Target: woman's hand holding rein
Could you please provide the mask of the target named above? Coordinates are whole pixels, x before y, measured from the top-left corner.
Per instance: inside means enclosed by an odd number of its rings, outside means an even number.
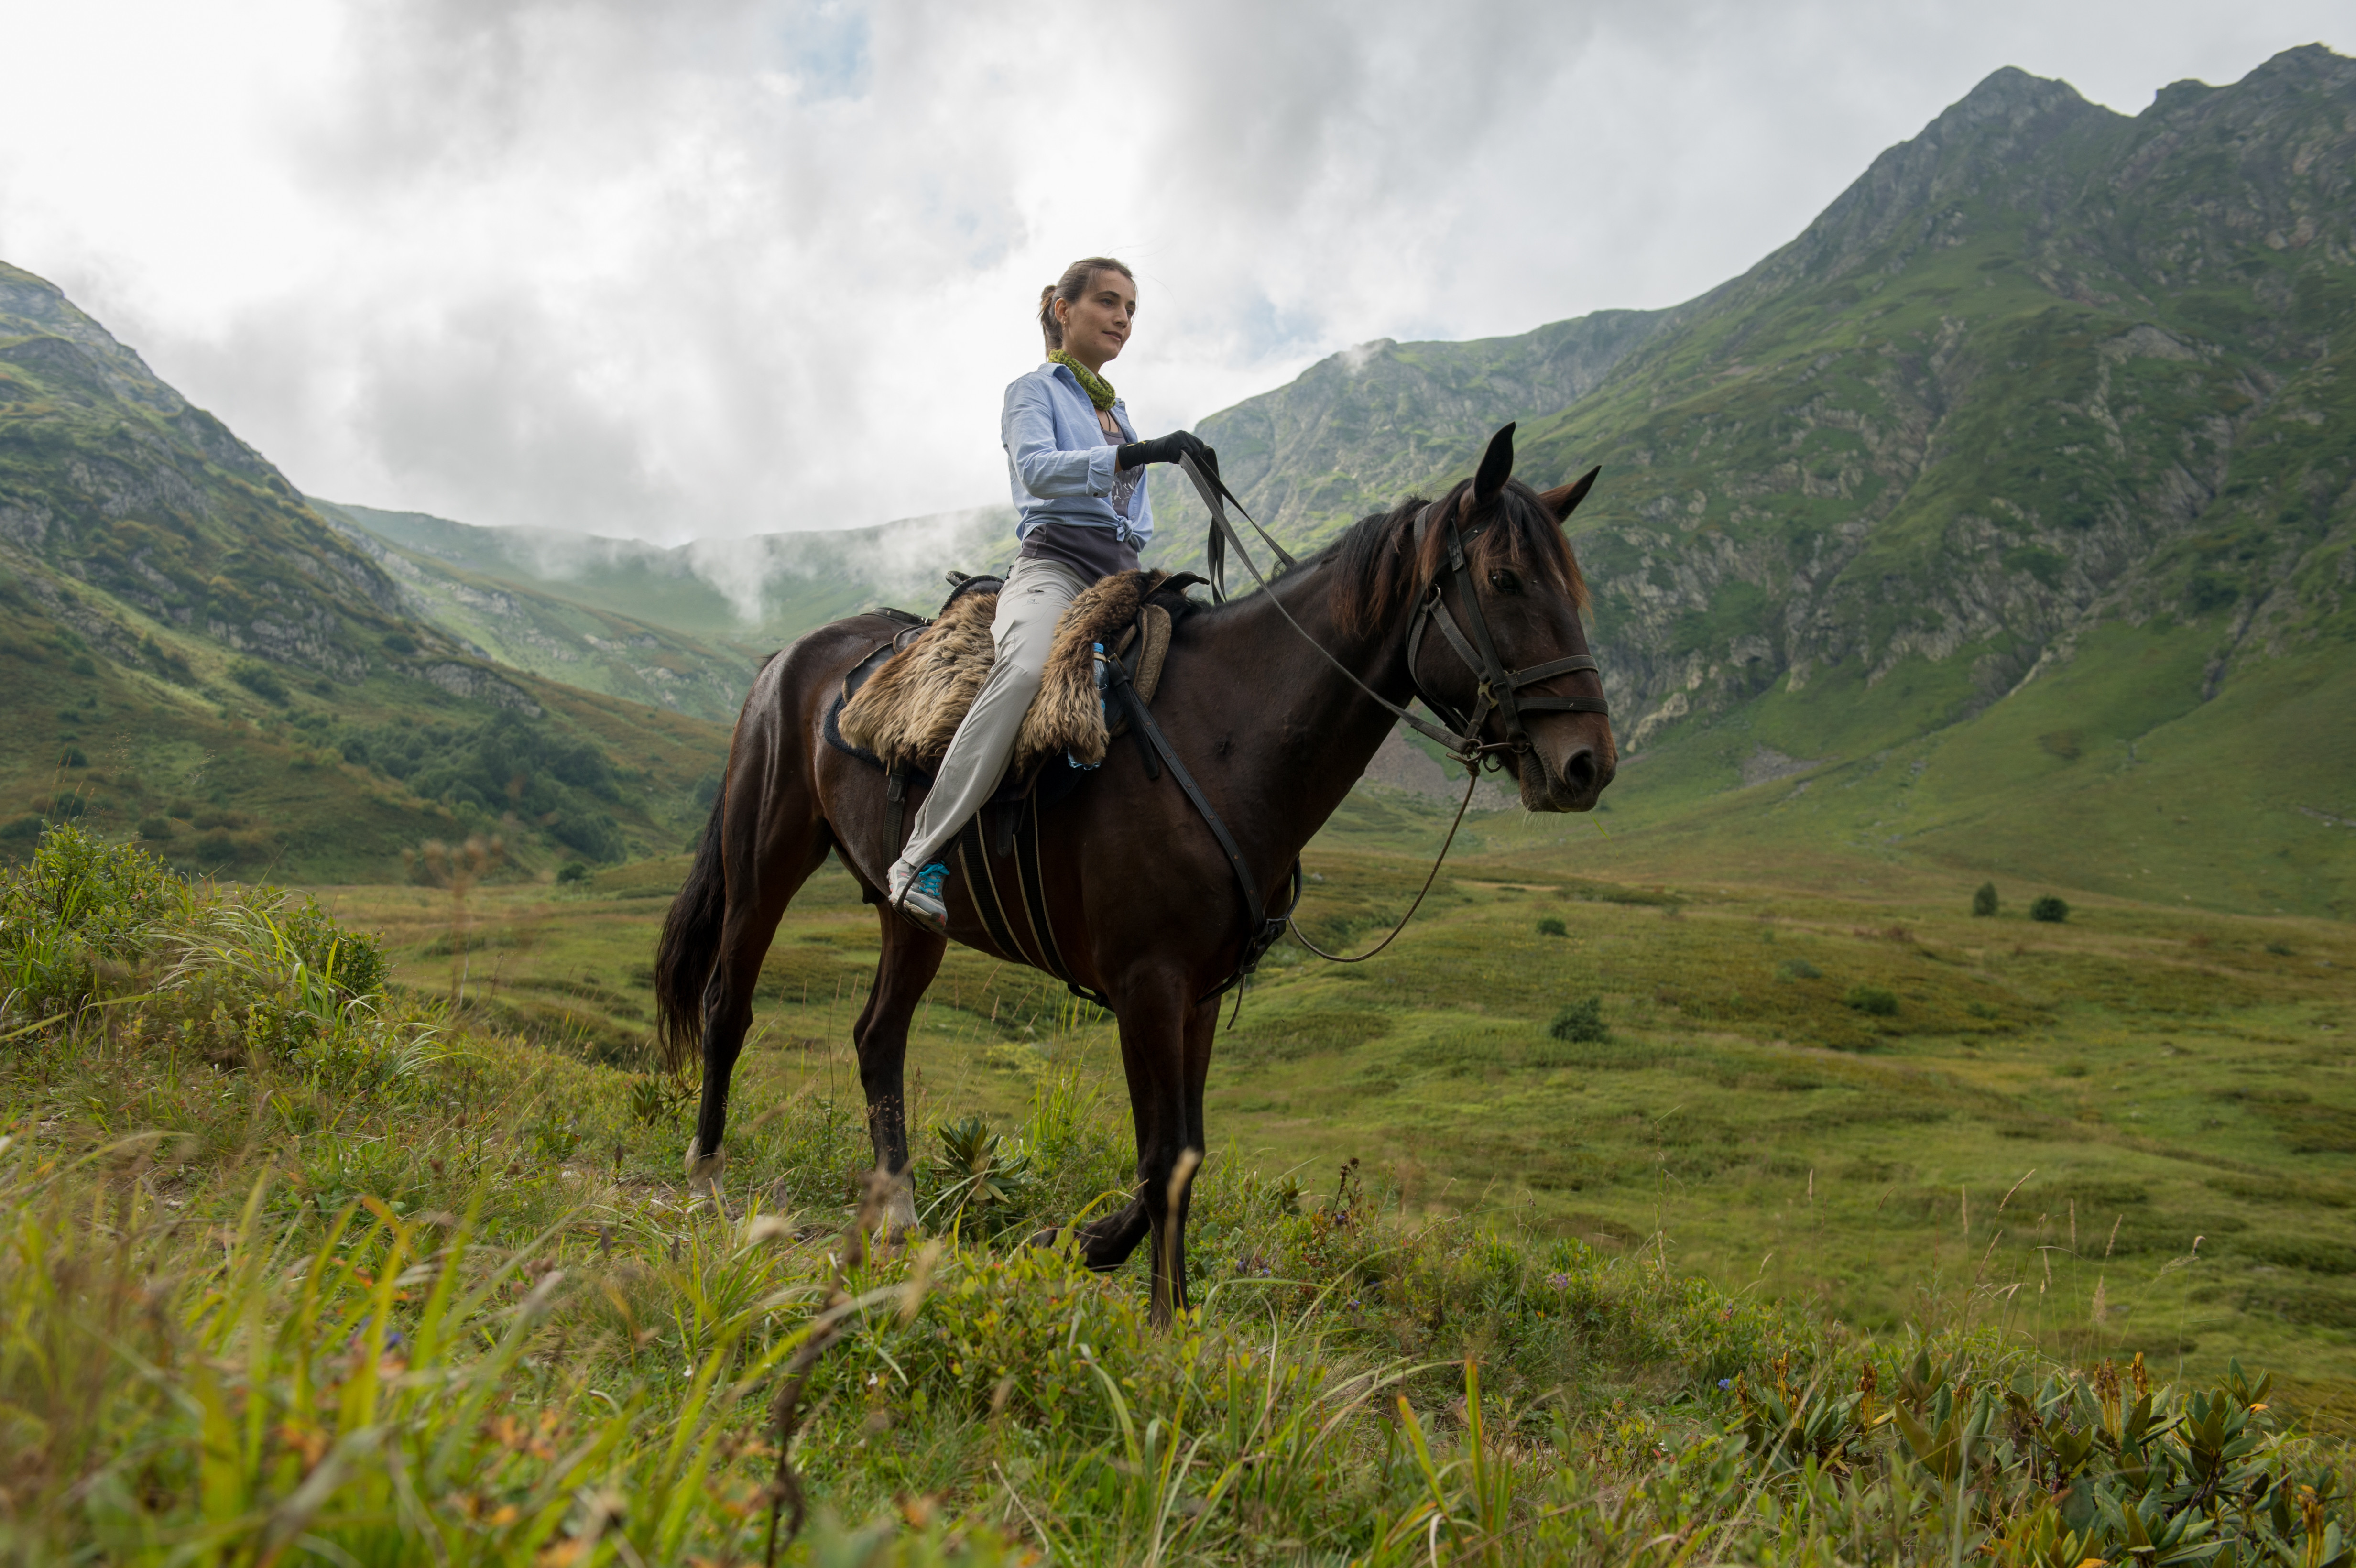
[[[1117,451],[1117,467],[1126,469],[1154,463],[1175,463],[1184,456],[1193,456],[1199,465],[1215,474],[1218,471],[1215,452],[1189,431],[1182,430],[1162,437],[1123,444]]]

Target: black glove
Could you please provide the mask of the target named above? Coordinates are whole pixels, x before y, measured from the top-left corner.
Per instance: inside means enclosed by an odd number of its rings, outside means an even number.
[[[1214,475],[1218,470],[1216,453],[1191,432],[1182,430],[1162,437],[1124,444],[1117,449],[1117,466],[1125,469],[1154,463],[1175,463],[1183,456],[1192,456],[1199,466]]]

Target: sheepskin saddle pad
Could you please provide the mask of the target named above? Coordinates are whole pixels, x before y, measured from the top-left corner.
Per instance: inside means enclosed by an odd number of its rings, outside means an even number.
[[[1085,767],[1102,762],[1109,737],[1126,727],[1117,720],[1109,728],[1095,684],[1094,645],[1100,643],[1125,665],[1141,698],[1151,701],[1170,638],[1172,604],[1183,611],[1183,584],[1161,571],[1135,571],[1104,578],[1075,598],[1058,623],[1040,690],[1018,734],[1009,777],[1021,778],[1047,759],[1066,755]],[[839,716],[839,731],[847,742],[872,753],[888,768],[937,763],[993,666],[995,592],[964,590],[953,594],[937,619],[907,641],[849,698]]]

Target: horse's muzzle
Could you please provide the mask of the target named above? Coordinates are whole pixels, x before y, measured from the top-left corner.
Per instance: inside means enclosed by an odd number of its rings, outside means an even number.
[[[1581,812],[1592,809],[1616,772],[1616,748],[1607,727],[1601,736],[1575,732],[1552,745],[1534,737],[1531,749],[1515,759],[1523,807],[1533,812]]]

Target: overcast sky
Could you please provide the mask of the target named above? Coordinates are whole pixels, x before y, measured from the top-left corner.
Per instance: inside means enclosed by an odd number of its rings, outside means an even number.
[[[594,3],[0,0],[0,257],[49,278],[315,495],[486,523],[537,525],[662,540],[859,524],[1005,498],[995,421],[1004,382],[1039,359],[1035,294],[1075,255],[1108,251],[1136,267],[1142,306],[1132,347],[1108,370],[1149,434],[1196,419],[1361,340],[1508,334],[1603,306],[1665,306],[1704,291],[1790,238],[1872,160],[2005,64],[2059,79],[2128,114],[2173,80],[2233,80],[2277,49],[2314,41],[2356,48],[2347,0],[1940,0],[1431,4],[1431,0],[1192,0],[1185,4]]]

